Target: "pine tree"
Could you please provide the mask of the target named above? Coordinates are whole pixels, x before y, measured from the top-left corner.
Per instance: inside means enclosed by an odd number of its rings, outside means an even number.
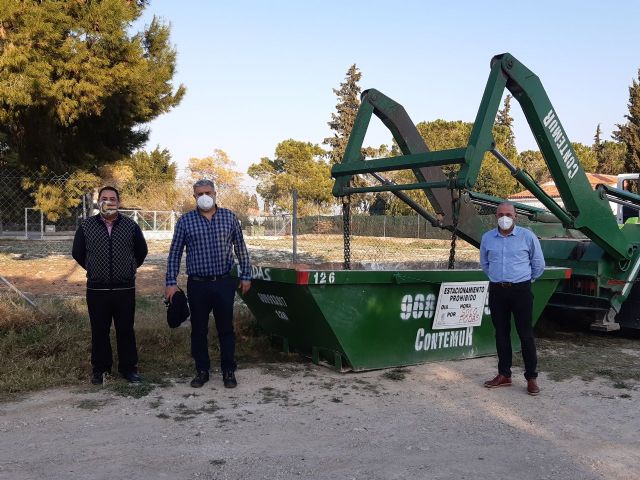
[[[638,80],[634,79],[629,89],[629,99],[628,108],[629,112],[625,117],[627,121],[625,124],[617,124],[618,129],[613,134],[613,138],[625,144],[626,152],[624,166],[625,172],[640,172],[640,74],[640,68],[638,71]]]
[[[330,146],[329,156],[331,165],[340,163],[344,154],[346,147],[360,104],[360,95],[361,89],[358,83],[362,75],[357,67],[354,63],[348,70],[345,77],[345,81],[341,83],[339,89],[332,89],[338,98],[336,106],[336,112],[331,114],[331,119],[328,123],[331,130],[335,132],[333,135],[324,139],[323,144]]]
[[[289,139],[281,142],[276,146],[274,159],[263,157],[260,162],[250,165],[248,169],[248,175],[258,181],[256,191],[265,201],[265,210],[268,204],[277,210],[292,212],[292,190],[298,190],[298,213],[303,216],[313,212],[317,213],[319,208],[326,208],[332,201],[331,189],[333,183],[330,176],[330,168],[325,159],[328,153],[316,144]]]
[[[149,152],[140,150],[128,157],[100,168],[101,177],[106,183],[117,187],[121,193],[122,201],[127,207],[137,207],[152,210],[170,210],[174,208],[177,197],[176,185],[175,181],[177,172],[176,164],[172,161],[170,151],[157,147]]]
[[[596,158],[597,166],[597,173],[601,172],[603,165],[602,166],[603,160],[603,148],[601,138],[601,128],[599,123],[597,126],[596,132],[594,136],[594,143],[592,147]]]
[[[130,1],[16,2],[3,0],[1,9],[0,36],[0,164],[34,170],[44,165],[56,172],[86,167],[94,171],[100,166],[128,156],[147,141],[149,133],[146,124],[177,105],[185,93],[183,85],[174,90],[172,82],[176,64],[176,53],[170,43],[170,28],[155,18],[143,31],[135,34],[131,31],[148,2],[144,0]]]
[[[601,153],[602,161],[598,168],[597,173],[616,175],[625,171],[624,165],[626,154],[626,147],[624,143],[615,141],[603,141],[601,145]]]
[[[515,142],[515,136],[513,132],[513,119],[510,115],[510,103],[512,98],[511,94],[507,94],[504,100],[503,109],[498,111],[495,122],[496,126],[504,128],[506,137],[505,146],[506,151],[505,154],[509,158],[514,158],[517,154]]]

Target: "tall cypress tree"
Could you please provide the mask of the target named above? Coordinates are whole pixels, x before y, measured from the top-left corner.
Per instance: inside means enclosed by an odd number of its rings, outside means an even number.
[[[629,112],[625,117],[627,121],[625,124],[617,124],[618,129],[613,133],[613,137],[626,145],[626,152],[624,166],[625,172],[640,172],[640,74],[640,68],[638,71],[638,80],[634,79],[629,89],[629,99],[628,108]]]
[[[512,98],[511,94],[507,94],[504,100],[503,109],[499,110],[496,117],[496,125],[505,129],[506,138],[505,147],[508,152],[503,152],[512,158],[517,155],[517,152],[515,144],[515,136],[513,132],[513,119],[510,115],[510,103]]]
[[[600,172],[603,166],[603,148],[601,138],[601,128],[599,123],[596,130],[594,137],[594,143],[592,147],[593,151],[594,151],[597,163],[597,172]]]
[[[327,123],[334,134],[324,139],[323,144],[330,146],[329,156],[331,165],[341,162],[360,104],[360,95],[361,89],[358,83],[362,75],[357,67],[354,63],[347,71],[344,82],[341,83],[339,89],[332,89],[338,99],[336,106],[336,112],[331,114],[331,120]]]

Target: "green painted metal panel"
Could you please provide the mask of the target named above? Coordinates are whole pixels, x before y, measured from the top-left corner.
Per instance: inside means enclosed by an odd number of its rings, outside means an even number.
[[[449,165],[463,162],[466,152],[466,148],[458,148],[439,151],[405,155],[400,157],[393,157],[351,162],[342,164],[337,164],[332,167],[332,173],[335,177],[347,174],[351,175],[365,173],[391,171],[426,166],[434,166]]]
[[[316,361],[323,360],[336,366],[357,370],[375,369],[414,364],[432,361],[477,357],[495,354],[494,332],[488,309],[484,304],[481,326],[438,330],[433,328],[434,315],[442,283],[483,282],[487,279],[481,270],[370,271],[364,270],[298,270],[256,265],[252,287],[243,298],[263,328],[269,333],[284,340],[282,344],[310,356]],[[558,282],[566,277],[569,270],[561,268],[549,268],[533,286],[535,301],[533,317],[537,320]],[[514,347],[520,347],[514,332]]]

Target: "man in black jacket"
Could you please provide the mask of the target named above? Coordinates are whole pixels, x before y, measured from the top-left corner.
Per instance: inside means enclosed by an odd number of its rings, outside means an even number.
[[[137,383],[141,381],[137,371],[138,359],[134,328],[135,298],[135,278],[136,270],[143,262],[148,252],[146,242],[139,226],[132,220],[118,213],[120,204],[119,193],[115,188],[107,186],[102,188],[98,193],[100,214],[85,219],[76,232],[71,256],[87,271],[87,291],[86,296],[91,328],[91,360],[93,372],[90,383],[97,385],[103,384],[104,375],[110,373],[112,365],[112,352],[109,338],[112,318],[115,326],[118,356],[118,372],[131,383]]]

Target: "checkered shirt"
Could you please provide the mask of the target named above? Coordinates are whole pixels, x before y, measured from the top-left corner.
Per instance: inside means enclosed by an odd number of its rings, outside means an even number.
[[[244,240],[238,219],[234,213],[227,209],[218,207],[211,221],[201,214],[197,209],[189,212],[181,217],[176,224],[167,262],[166,286],[176,285],[183,251],[186,245],[186,267],[188,275],[203,276],[225,275],[232,269],[234,262],[232,251],[232,246],[239,261],[240,273],[240,280],[251,280],[251,268],[249,255]]]

